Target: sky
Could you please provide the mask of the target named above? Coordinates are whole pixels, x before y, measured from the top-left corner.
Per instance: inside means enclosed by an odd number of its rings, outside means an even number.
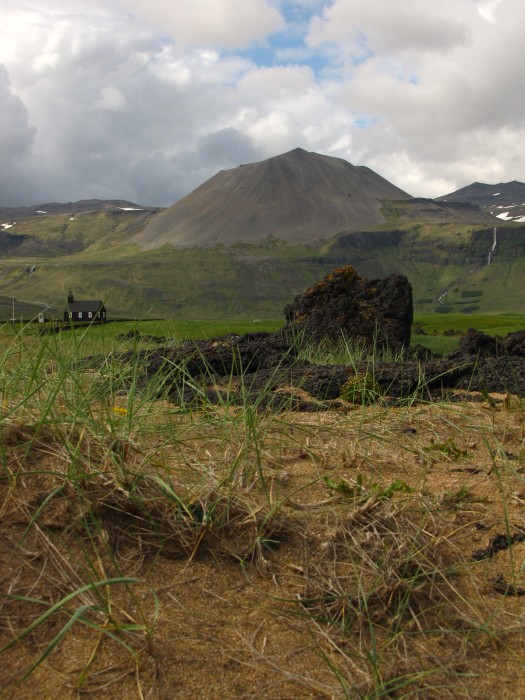
[[[168,207],[220,170],[262,160],[299,147],[369,167],[414,196],[439,197],[475,181],[490,183],[525,181],[525,6],[524,0],[225,0],[0,0],[0,206],[20,206],[94,198],[124,199],[143,205]]]

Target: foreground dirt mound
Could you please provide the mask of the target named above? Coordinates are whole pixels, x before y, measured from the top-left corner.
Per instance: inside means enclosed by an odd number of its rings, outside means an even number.
[[[353,267],[347,266],[335,270],[316,285],[296,297],[293,303],[284,308],[284,314],[287,321],[287,330],[296,334],[303,334],[311,341],[340,343],[343,336],[370,347],[384,347],[395,348],[409,345],[413,318],[412,288],[406,277],[393,274],[384,279],[367,280],[359,276]]]

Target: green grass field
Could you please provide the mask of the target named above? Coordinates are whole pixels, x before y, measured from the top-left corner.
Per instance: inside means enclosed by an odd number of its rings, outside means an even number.
[[[420,344],[435,352],[445,354],[454,350],[459,342],[460,335],[470,328],[474,328],[489,335],[497,335],[502,337],[511,332],[525,329],[525,315],[519,314],[428,314],[426,315],[417,315],[414,319],[414,327],[420,326],[427,335],[412,335],[412,344]],[[447,335],[453,330],[453,335]]]
[[[283,327],[285,321],[277,319],[261,319],[256,321],[242,320],[204,320],[142,320],[115,322],[109,322],[105,325],[80,328],[63,333],[64,338],[72,342],[71,335],[78,339],[85,336],[83,347],[87,348],[88,344],[102,352],[113,347],[117,343],[122,347],[126,347],[134,341],[117,338],[137,330],[142,336],[152,336],[170,341],[180,341],[188,339],[207,339],[228,334],[242,334],[263,331],[271,332]],[[412,334],[412,344],[420,344],[436,352],[445,354],[457,348],[461,334],[471,327],[491,335],[505,336],[507,333],[525,329],[525,315],[517,314],[471,314],[429,314],[414,316],[414,328],[420,327],[427,335]],[[40,328],[39,324],[26,324],[24,332],[29,335],[36,334]],[[8,323],[2,327],[5,334],[11,335],[20,329],[20,324],[16,324],[14,328]]]
[[[455,330],[459,332],[463,332],[470,328],[474,328],[490,335],[498,335],[502,336],[514,331],[525,329],[525,315],[519,314],[473,314],[469,315],[461,314],[428,314],[426,315],[417,315],[414,319],[414,325],[419,325],[427,332],[442,334],[445,330]]]

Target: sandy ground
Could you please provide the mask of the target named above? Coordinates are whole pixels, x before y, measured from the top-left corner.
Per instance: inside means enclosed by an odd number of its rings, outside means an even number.
[[[140,468],[169,465],[174,484],[187,486],[186,494],[201,493],[211,474],[223,473],[235,463],[244,476],[236,478],[227,503],[215,500],[229,526],[202,526],[212,497],[188,496],[193,531],[178,540],[169,528],[177,515],[151,501],[156,520],[149,530],[137,527],[144,514],[134,510],[121,484],[117,490],[107,464],[97,462],[97,488],[63,486],[67,459],[51,437],[30,444],[23,426],[4,436],[4,477],[0,482],[0,590],[0,645],[7,645],[53,604],[91,580],[127,576],[138,580],[127,585],[117,583],[79,594],[1,654],[0,687],[4,698],[275,698],[525,698],[525,481],[525,423],[522,403],[512,397],[494,395],[482,400],[386,409],[376,405],[328,412],[276,416],[241,456],[235,439],[214,432],[213,420],[206,429],[188,427],[184,444],[141,447]],[[92,606],[83,616],[95,625],[75,621],[51,650],[52,642],[81,605]],[[79,525],[89,511],[97,513],[91,533]],[[25,680],[22,676],[47,649],[49,653]],[[131,470],[135,458],[132,450],[124,456]],[[102,459],[94,449],[87,456],[94,463]]]

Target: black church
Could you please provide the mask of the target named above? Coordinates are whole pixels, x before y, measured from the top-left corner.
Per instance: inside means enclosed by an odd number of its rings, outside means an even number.
[[[88,300],[76,301],[71,290],[69,290],[67,301],[67,306],[64,312],[64,322],[104,323],[106,320],[106,310],[102,300]]]

